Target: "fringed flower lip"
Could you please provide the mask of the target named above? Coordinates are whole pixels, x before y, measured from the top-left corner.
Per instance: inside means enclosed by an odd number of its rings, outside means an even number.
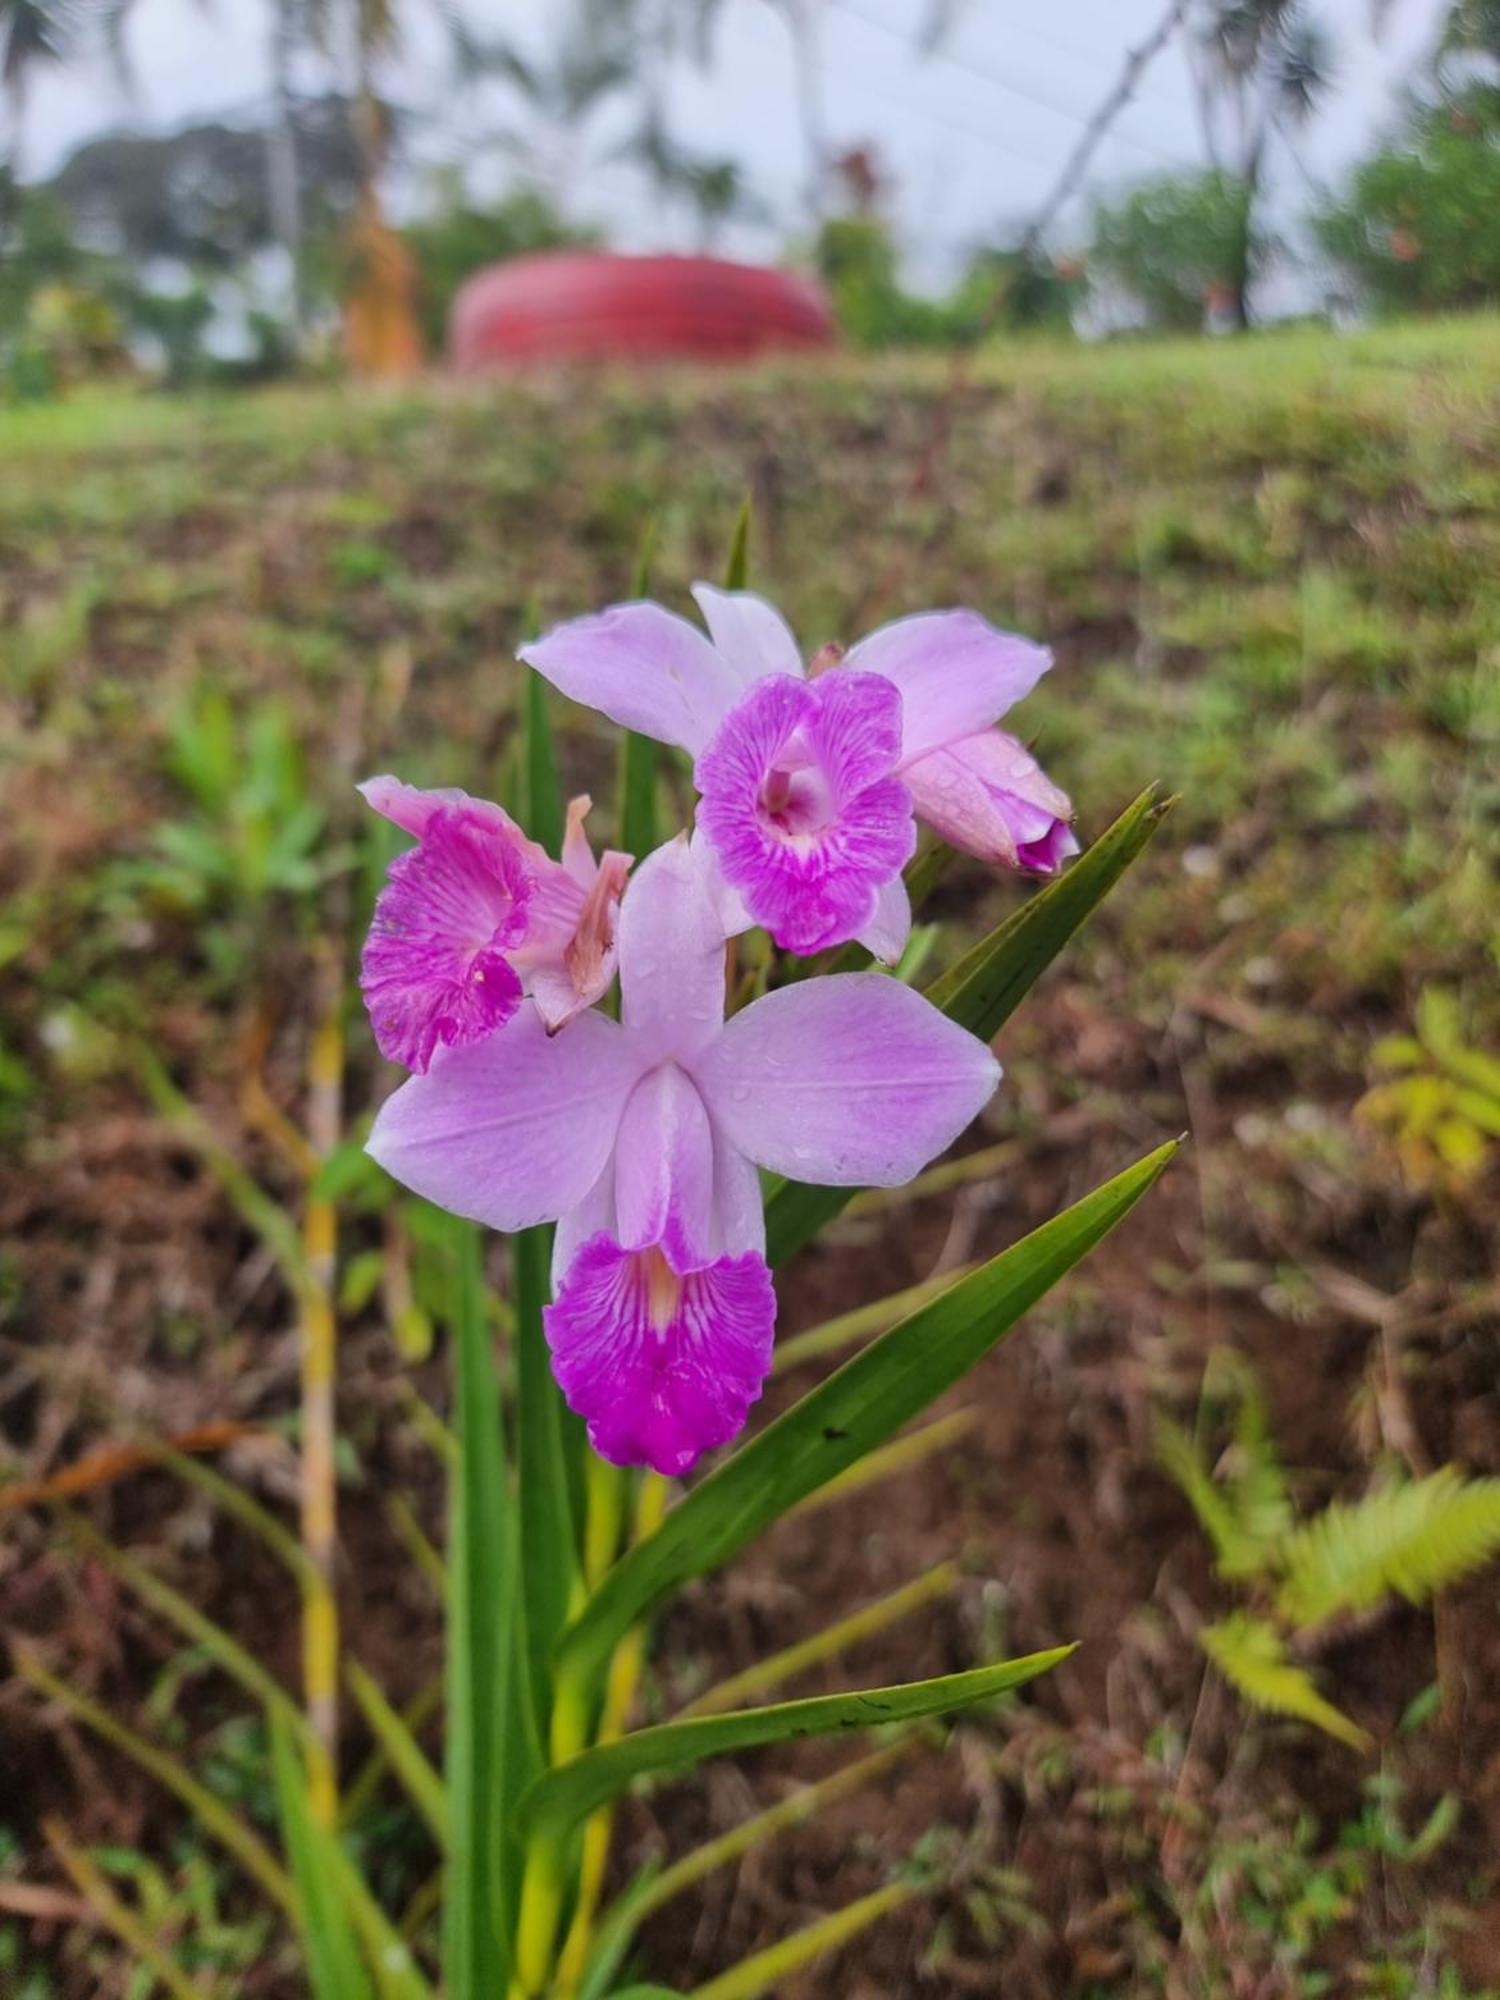
[[[723,591],[702,583],[692,588],[709,635],[658,604],[639,600],[565,623],[522,649],[521,658],[568,696],[639,732],[684,748],[695,757],[699,838],[726,930],[762,924],[783,948],[809,954],[856,937],[887,963],[900,956],[912,919],[901,872],[915,845],[914,815],[928,820],[953,844],[987,859],[1048,874],[1076,847],[1067,828],[1072,806],[1035,766],[1015,767],[1016,742],[991,727],[1049,670],[1051,653],[963,608],[916,614],[880,627],[846,653],[827,647],[808,666],[781,612],[754,593]]]
[[[609,851],[596,863],[582,827],[591,802],[583,795],[569,804],[561,862],[554,861],[500,807],[457,790],[421,790],[384,774],[358,787],[371,807],[413,837],[418,844],[395,858],[377,902],[362,957],[361,987],[381,1053],[420,1075],[445,1051],[470,1046],[505,1026],[529,992],[545,1027],[552,1033],[601,996],[614,976],[616,919],[631,857]]]
[[[552,1039],[531,1007],[406,1082],[379,1111],[368,1150],[398,1181],[441,1206],[506,1232],[556,1219],[553,1304],[544,1317],[556,1377],[601,1456],[678,1475],[739,1432],[769,1370],[775,1314],[757,1167],[821,1185],[901,1185],[948,1145],[990,1098],[1000,1074],[990,1050],[909,988],[877,972],[829,976],[774,991],[725,1021],[725,933],[687,839],[679,836],[636,869],[620,910],[621,1020],[588,1010]]]

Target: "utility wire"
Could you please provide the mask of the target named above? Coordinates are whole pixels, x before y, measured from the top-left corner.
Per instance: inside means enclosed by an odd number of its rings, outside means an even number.
[[[1019,83],[998,71],[942,49],[932,52],[925,60],[946,66],[1017,99],[1087,127],[1091,116],[1075,105]],[[835,10],[898,43],[910,54],[908,35],[861,4],[859,0],[829,0]],[[1116,136],[1144,155],[1170,167],[1178,167],[1181,161],[1120,127]]]

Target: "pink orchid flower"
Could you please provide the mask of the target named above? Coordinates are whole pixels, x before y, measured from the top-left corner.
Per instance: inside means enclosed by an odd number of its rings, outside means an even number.
[[[758,922],[785,948],[806,955],[856,937],[887,963],[900,956],[912,915],[900,874],[915,844],[914,809],[955,845],[985,857],[1047,874],[1077,847],[1067,829],[1071,806],[1014,741],[991,728],[1050,668],[1051,653],[963,609],[919,614],[882,626],[843,655],[830,648],[806,667],[790,627],[772,605],[752,593],[722,591],[700,583],[692,589],[710,635],[651,601],[628,603],[562,625],[523,649],[520,657],[567,695],[625,726],[692,752],[699,795],[698,830],[720,879],[720,912],[730,933]]]
[[[379,1112],[368,1150],[398,1181],[441,1206],[506,1232],[557,1219],[553,1272],[556,1300],[544,1317],[557,1380],[601,1456],[678,1475],[739,1432],[769,1370],[775,1312],[757,1167],[813,1183],[898,1185],[957,1137],[994,1091],[1000,1071],[988,1048],[903,984],[876,972],[825,977],[771,992],[726,1021],[724,932],[685,836],[654,853],[632,877],[620,913],[621,1020],[590,1010],[550,1040],[532,1009],[404,1084]]]
[[[609,851],[596,863],[582,828],[591,801],[579,796],[569,804],[561,863],[555,862],[499,807],[458,790],[423,791],[383,775],[359,786],[368,803],[419,843],[393,860],[375,909],[362,957],[361,986],[381,1054],[419,1074],[428,1071],[441,1051],[463,1049],[496,1032],[512,1019],[528,991],[548,1032],[554,1032],[602,995],[614,976],[616,916],[631,857]]]

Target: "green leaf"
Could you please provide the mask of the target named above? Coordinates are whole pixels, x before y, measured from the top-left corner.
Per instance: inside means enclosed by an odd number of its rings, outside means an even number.
[[[553,1375],[543,1325],[543,1310],[550,1296],[549,1275],[553,1231],[545,1226],[523,1231],[511,1239],[516,1328],[518,1493],[523,1612],[529,1687],[539,1741],[545,1738],[551,1703],[551,1655],[566,1619],[577,1566],[577,1546],[571,1512],[563,1426],[567,1413]]]
[[[1175,801],[1162,796],[1159,784],[1147,787],[1104,834],[1059,877],[1034,896],[925,991],[928,997],[954,1020],[987,1041],[997,1033],[1044,970],[1097,907],[1154,834]]]
[[[889,1438],[948,1388],[1003,1338],[1030,1307],[1122,1219],[1165,1169],[1177,1146],[1164,1145],[974,1272],[869,1344],[820,1385],[728,1458],[671,1510],[659,1529],[624,1555],[563,1636],[558,1666],[586,1685],[617,1641],[648,1611],[691,1579],[720,1565],[791,1507]]]
[[[352,1659],[345,1668],[346,1679],[366,1722],[395,1773],[440,1846],[446,1849],[449,1843],[447,1800],[443,1783],[407,1725],[368,1670]]]
[[[659,747],[653,740],[632,731],[625,731],[621,744],[618,786],[619,810],[619,847],[638,861],[653,851],[657,843],[656,791],[658,779]],[[648,596],[657,530],[655,520],[649,521],[641,541],[631,595],[638,599]]]
[[[527,832],[554,858],[560,856],[563,833],[563,809],[548,712],[546,683],[535,671],[525,670],[525,687],[523,789],[523,811],[520,816]]]
[[[759,1996],[777,1993],[791,1975],[825,1953],[838,1948],[919,1893],[916,1882],[895,1882],[803,1927],[782,1940],[739,1962],[694,1992],[693,2000],[759,2000]]]
[[[303,1766],[283,1717],[273,1708],[269,1714],[273,1767],[282,1831],[296,1891],[304,1957],[312,2000],[373,2000],[373,1992],[345,1906],[336,1838],[313,1820]]]
[[[747,587],[749,567],[748,555],[752,513],[752,498],[747,492],[738,514],[724,573],[724,589],[733,592],[744,591]]]
[[[993,931],[924,991],[948,1016],[986,1041],[992,1039],[1051,961],[1088,918],[1147,843],[1173,803],[1154,785],[1147,788],[1100,838],[1061,875]],[[789,1180],[778,1186],[766,1205],[768,1260],[777,1265],[803,1246],[854,1197],[855,1188],[813,1188]]]
[[[720,1868],[726,1867],[789,1828],[800,1825],[889,1772],[894,1764],[910,1755],[921,1739],[912,1731],[895,1734],[866,1756],[778,1799],[776,1803],[675,1859],[667,1869],[649,1863],[619,1896],[601,1920],[578,2000],[599,2000],[610,1991],[610,1984],[638,1927],[646,1916]]]
[[[499,1387],[482,1298],[479,1235],[473,1225],[453,1222],[454,1286],[452,1317],[458,1462],[451,1493],[446,1780],[452,1845],[443,1940],[444,1985],[450,2000],[488,2000],[505,1991],[508,1968],[502,1936],[510,1933],[502,1920],[516,1893],[504,1865],[503,1812],[530,1765],[517,1750],[530,1734],[530,1716],[520,1712],[525,1691],[518,1686],[515,1579],[518,1538],[505,1484]]]
[[[1200,1641],[1211,1660],[1253,1706],[1311,1723],[1363,1753],[1372,1747],[1369,1736],[1318,1692],[1309,1673],[1287,1660],[1280,1635],[1270,1625],[1241,1611],[1200,1632]]]
[[[626,731],[621,745],[619,783],[619,847],[638,861],[652,852],[657,842],[656,792],[659,750],[655,742],[632,731]]]
[[[1468,1480],[1455,1468],[1447,1467],[1422,1480],[1393,1485],[1353,1503],[1335,1502],[1286,1537],[1280,1549],[1284,1575],[1276,1603],[1285,1616],[1298,1624],[1313,1624],[1340,1612],[1365,1610],[1393,1592],[1417,1604],[1500,1553],[1500,1477]]]
[[[1157,1460],[1183,1493],[1213,1547],[1220,1575],[1232,1578],[1247,1578],[1262,1573],[1274,1561],[1274,1547],[1247,1534],[1233,1504],[1230,1492],[1213,1480],[1190,1436],[1168,1416],[1157,1415],[1154,1442]]]
[[[957,1674],[894,1686],[804,1699],[648,1727],[589,1750],[547,1771],[533,1783],[519,1805],[527,1838],[555,1840],[643,1775],[688,1769],[707,1758],[758,1745],[853,1728],[874,1728],[958,1710],[993,1698],[1026,1683],[1069,1656],[1074,1647],[1065,1646]]]

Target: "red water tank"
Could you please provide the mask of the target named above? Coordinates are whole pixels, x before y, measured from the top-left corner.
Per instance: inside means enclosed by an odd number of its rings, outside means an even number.
[[[829,346],[834,338],[834,323],[825,297],[817,283],[798,274],[699,256],[635,256],[559,249],[482,268],[463,285],[455,300],[449,322],[449,354],[454,368],[465,373],[529,362],[586,357],[738,359],[773,349]]]

